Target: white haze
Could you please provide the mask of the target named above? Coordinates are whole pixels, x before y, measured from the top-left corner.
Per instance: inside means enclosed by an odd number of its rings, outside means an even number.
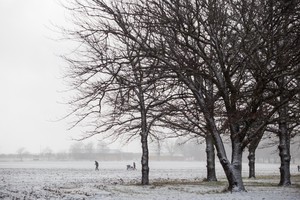
[[[66,15],[65,11],[56,0],[0,0],[0,91],[1,95],[0,102],[0,154],[7,153],[16,153],[17,149],[24,147],[29,153],[38,153],[43,149],[47,147],[51,148],[54,152],[66,151],[73,142],[71,139],[81,134],[82,129],[78,128],[68,131],[70,121],[66,120],[55,122],[58,119],[67,114],[68,105],[60,103],[65,101],[65,94],[61,92],[65,89],[62,78],[62,70],[65,63],[58,55],[69,51],[68,44],[64,41],[52,40],[59,38],[59,34],[54,31],[56,25],[62,25],[65,23]],[[120,145],[116,145],[112,148],[118,148]]]

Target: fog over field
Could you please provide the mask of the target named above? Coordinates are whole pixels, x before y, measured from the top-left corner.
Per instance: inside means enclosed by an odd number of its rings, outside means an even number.
[[[41,149],[49,147],[55,151],[65,150],[70,141],[72,132],[67,132],[68,124],[66,121],[53,122],[66,114],[67,107],[62,104],[63,100],[61,91],[64,89],[62,78],[62,61],[58,55],[69,47],[64,42],[58,42],[52,39],[58,38],[51,24],[55,24],[64,23],[64,13],[56,0],[28,0],[24,1],[14,0],[0,0],[0,24],[1,28],[0,37],[0,89],[1,93],[0,106],[0,137],[2,138],[0,144],[0,154],[5,153],[15,153],[20,148],[24,147],[28,152],[35,153],[39,153]]]
[[[72,118],[65,120],[60,120],[70,112],[69,107],[66,103],[70,94],[66,94],[66,84],[63,78],[64,70],[66,66],[65,62],[60,56],[71,51],[74,46],[71,41],[62,40],[62,35],[56,26],[67,26],[68,16],[66,11],[61,5],[59,0],[28,0],[24,1],[14,0],[0,0],[0,24],[1,28],[0,35],[0,89],[1,93],[0,104],[0,154],[12,154],[16,153],[18,149],[23,148],[28,152],[34,154],[38,154],[46,149],[50,149],[55,153],[68,151],[70,146],[74,143],[73,139],[76,139],[85,129],[82,127],[78,127],[68,130],[71,126]],[[136,143],[132,143],[128,146],[119,142],[109,147],[114,148],[123,148],[124,151],[136,151],[137,147]],[[100,138],[94,137],[91,141],[96,142]]]

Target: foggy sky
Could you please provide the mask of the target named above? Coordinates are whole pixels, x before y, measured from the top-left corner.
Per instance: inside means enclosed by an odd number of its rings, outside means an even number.
[[[67,48],[65,43],[52,40],[60,37],[54,30],[53,24],[62,25],[65,23],[65,11],[56,0],[0,0],[0,90],[1,94],[0,103],[0,154],[5,153],[16,153],[18,148],[25,147],[27,151],[34,153],[38,153],[47,146],[57,152],[67,150],[68,146],[74,142],[70,139],[81,131],[79,129],[67,130],[70,125],[67,120],[53,122],[66,114],[68,107],[60,102],[65,102],[64,93],[60,92],[65,89],[62,78],[62,69],[65,64],[58,55],[62,54]]]

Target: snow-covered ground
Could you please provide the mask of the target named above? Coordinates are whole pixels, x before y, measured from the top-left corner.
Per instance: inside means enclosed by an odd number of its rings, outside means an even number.
[[[184,199],[220,199],[224,200],[239,199],[264,199],[279,200],[283,199],[300,200],[300,172],[297,172],[297,165],[291,165],[292,183],[292,187],[278,187],[279,177],[279,164],[257,164],[256,168],[258,179],[247,179],[248,167],[246,163],[243,166],[243,174],[247,193],[233,193],[223,192],[227,185],[222,169],[218,164],[217,169],[217,174],[219,181],[215,183],[209,183],[202,180],[206,177],[206,170],[204,162],[151,162],[150,167],[150,179],[151,183],[148,187],[139,185],[141,176],[139,163],[136,162],[138,170],[134,171],[126,171],[126,165],[133,162],[100,162],[99,171],[94,171],[94,161],[68,162],[52,162],[33,161],[29,162],[0,162],[0,199],[102,199],[106,200],[111,199]]]

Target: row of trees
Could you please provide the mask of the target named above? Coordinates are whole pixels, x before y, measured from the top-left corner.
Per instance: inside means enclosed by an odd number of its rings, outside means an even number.
[[[99,141],[96,145],[92,142],[85,143],[81,142],[76,142],[69,146],[68,150],[56,152],[49,147],[41,148],[40,153],[32,153],[26,150],[26,148],[22,147],[17,150],[15,154],[0,154],[0,160],[18,160],[23,161],[23,159],[28,160],[70,160],[75,159],[95,160],[93,159],[101,160],[105,160],[104,156],[109,160],[118,158],[118,154],[123,159],[133,160],[134,156],[138,157],[141,153],[127,152],[123,152],[119,150],[110,148],[106,143]],[[149,149],[152,153],[151,159],[162,160],[198,160],[205,161],[205,144],[198,140],[192,140],[186,141],[186,139],[170,139],[165,140],[155,141],[151,143]],[[279,157],[277,155],[276,149],[268,144],[262,144],[257,151],[258,155],[255,159],[262,163],[279,163]],[[299,145],[291,145],[292,163],[294,164],[300,161]],[[225,144],[225,149],[230,150],[229,144]],[[125,155],[132,155],[128,156]]]
[[[77,94],[70,103],[74,109],[71,115],[78,117],[74,125],[84,123],[88,130],[82,139],[88,138],[97,134],[115,139],[122,138],[128,141],[139,138],[142,146],[142,184],[149,184],[149,155],[148,140],[161,140],[168,137],[200,137],[205,139],[207,159],[207,180],[212,181],[216,180],[215,169],[215,151],[227,177],[230,191],[245,191],[241,173],[243,152],[247,147],[249,151],[249,165],[254,174],[255,151],[262,138],[278,138],[277,143],[281,160],[280,175],[280,185],[290,185],[290,141],[297,133],[299,127],[300,39],[300,4],[295,0],[286,1],[265,0],[261,1],[255,0],[238,1],[234,0],[149,0],[116,0],[109,3],[104,0],[74,0],[67,7],[73,14],[72,19],[75,27],[66,31],[67,35],[80,44],[73,54],[65,57],[69,64],[69,69],[66,76]],[[231,161],[224,146],[224,140],[229,140],[231,144]]]
[[[64,150],[60,152],[55,153],[50,147],[41,148],[39,153],[38,154],[34,153],[34,154],[30,153],[25,147],[21,147],[17,149],[16,154],[2,154],[2,156],[5,156],[9,158],[14,158],[16,155],[20,161],[23,161],[23,158],[34,158],[32,159],[37,160],[44,159],[49,160],[54,158],[59,160],[62,159],[68,159],[72,158],[76,159],[77,158],[79,154],[89,155],[92,154],[106,153],[110,152],[110,150],[109,145],[102,141],[99,141],[96,145],[92,142],[85,143],[81,142],[74,142],[74,143],[70,145],[68,150]],[[93,154],[93,156],[93,160],[95,156]],[[78,157],[82,157],[84,156],[80,156]]]

